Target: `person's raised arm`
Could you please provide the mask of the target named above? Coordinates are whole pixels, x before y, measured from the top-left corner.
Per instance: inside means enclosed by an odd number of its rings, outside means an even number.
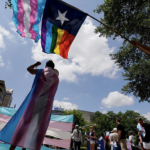
[[[41,62],[36,62],[36,63],[28,67],[27,70],[30,74],[35,75],[37,73],[38,69],[34,69],[34,68],[39,66],[40,64],[41,66]]]
[[[143,45],[140,43],[134,40],[130,41],[132,42],[128,42],[133,46],[136,46],[145,52],[150,53],[150,47]]]

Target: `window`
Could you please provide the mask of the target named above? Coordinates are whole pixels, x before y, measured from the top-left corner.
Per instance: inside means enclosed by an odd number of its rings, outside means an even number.
[[[4,96],[6,94],[5,91],[4,86],[3,88]]]
[[[0,91],[1,93],[2,99],[4,99],[4,97],[2,91]]]

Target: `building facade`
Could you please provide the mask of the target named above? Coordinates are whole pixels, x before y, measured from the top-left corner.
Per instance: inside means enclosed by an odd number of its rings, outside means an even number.
[[[96,114],[93,112],[85,111],[81,110],[77,110],[82,113],[82,117],[83,117],[85,121],[90,122],[92,122],[92,117]],[[62,115],[63,114],[63,110],[65,109],[61,108],[54,108],[54,110],[52,110],[52,114],[55,115]]]
[[[82,117],[83,117],[85,121],[90,122],[92,122],[92,117],[96,114],[93,112],[85,111],[81,110],[77,110],[80,111],[82,113]]]
[[[0,81],[0,107],[8,107],[8,109],[11,105],[12,101],[13,97],[12,99],[13,91],[12,89],[6,89],[5,81],[1,80]]]

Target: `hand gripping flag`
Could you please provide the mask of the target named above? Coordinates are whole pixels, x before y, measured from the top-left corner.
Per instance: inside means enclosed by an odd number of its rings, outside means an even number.
[[[44,11],[44,13],[42,21],[42,26],[41,41],[43,52],[48,53],[58,54],[59,55],[66,59],[68,58],[68,52],[71,45],[80,28],[87,16],[85,13],[59,0],[47,0],[46,3]]]
[[[46,0],[11,0],[11,1],[13,8],[13,21],[17,29],[17,32],[23,37],[27,37],[33,39],[37,43],[40,38],[39,29],[38,24],[40,23],[42,14],[43,14],[44,9]]]

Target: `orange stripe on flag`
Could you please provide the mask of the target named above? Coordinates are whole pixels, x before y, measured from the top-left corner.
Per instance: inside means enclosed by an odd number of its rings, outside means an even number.
[[[63,36],[62,37],[61,41],[59,45],[60,54],[63,58],[67,59],[68,57],[68,52],[71,45],[75,37],[67,32],[68,31],[65,31]]]

